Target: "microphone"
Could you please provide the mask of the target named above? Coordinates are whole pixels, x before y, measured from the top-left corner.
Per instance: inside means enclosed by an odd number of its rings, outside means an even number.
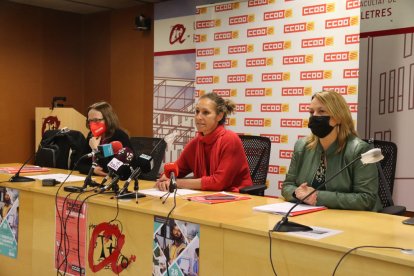
[[[112,181],[106,185],[102,187],[98,190],[98,193],[103,193],[103,192],[108,190],[112,187],[117,184],[119,180],[125,181],[131,174],[131,166],[130,168],[129,164],[121,164],[115,172],[115,174],[114,172],[115,177],[113,177]]]
[[[172,163],[166,163],[164,166],[164,174],[170,178],[169,192],[172,193],[173,193],[176,188],[177,190],[176,180],[176,176],[178,176],[179,171],[178,167],[176,163],[170,162]]]
[[[82,156],[81,158],[88,158],[93,157],[97,159],[112,156],[120,151],[122,147],[122,143],[118,141],[114,141],[108,144],[99,145],[97,150],[93,151],[90,153]],[[84,183],[82,187],[76,186],[65,186],[64,191],[75,193],[79,193],[84,192],[87,187],[90,186],[94,187],[99,185],[94,181],[92,180],[92,176],[95,168],[98,166],[96,162],[98,160],[93,160],[87,176],[84,181]]]
[[[35,179],[27,177],[21,176],[20,177],[20,173],[24,166],[36,155],[37,151],[34,152],[34,153],[30,155],[30,157],[26,160],[25,161],[19,169],[9,180],[9,182],[28,182],[35,181]],[[54,134],[50,137],[40,142],[39,147],[39,149],[43,148],[43,147],[51,142],[55,137],[59,135],[68,133],[71,130],[67,127],[63,127],[65,128],[60,129]]]
[[[121,150],[123,146],[121,142],[118,141],[114,141],[108,144],[98,145],[98,147],[97,149],[92,151],[92,152],[85,155],[82,157],[89,158],[93,157],[100,158],[104,158],[112,156],[116,154]]]
[[[132,180],[136,180],[142,172],[143,173],[147,173],[151,171],[153,167],[153,158],[150,156],[145,154],[141,154],[136,160],[136,167],[132,172],[128,179],[127,179],[119,193],[120,196],[126,192],[127,192],[129,184]],[[137,183],[137,187],[134,186],[134,190],[138,191],[138,183],[136,182]]]
[[[114,170],[116,170],[121,164],[126,162],[129,163],[133,160],[133,152],[130,148],[126,147],[127,148],[121,148],[114,157],[107,165],[108,169],[108,173],[104,178],[100,184],[101,186],[105,184],[108,180],[114,176]]]
[[[120,179],[122,180],[126,180],[131,174],[131,170],[129,164],[134,158],[134,156],[133,152],[130,148],[126,147],[123,147],[118,153],[108,164],[108,168],[109,172],[107,176],[105,177],[101,183],[101,186],[108,181],[109,178],[114,177],[114,179],[121,174],[125,179]],[[101,187],[99,192],[102,192],[106,190],[111,186],[115,184],[114,180],[111,183],[103,187]],[[128,172],[125,169],[121,168],[122,166],[127,164],[128,168]],[[124,175],[128,173],[129,172],[129,174],[124,177]]]
[[[288,221],[288,217],[294,208],[301,204],[308,198],[317,191],[337,176],[347,168],[360,159],[364,165],[378,162],[384,158],[379,148],[374,148],[364,153],[357,157],[353,160],[332,176],[327,180],[316,187],[313,191],[308,194],[302,199],[297,201],[289,210],[278,223],[274,226],[273,231],[278,232],[288,232],[305,231],[309,231],[313,230],[311,227]]]

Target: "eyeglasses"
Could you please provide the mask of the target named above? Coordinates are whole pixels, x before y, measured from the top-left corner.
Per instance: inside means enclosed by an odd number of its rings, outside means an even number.
[[[87,119],[87,123],[90,123],[93,122],[95,123],[100,122],[105,120],[102,118],[96,118],[92,119]]]

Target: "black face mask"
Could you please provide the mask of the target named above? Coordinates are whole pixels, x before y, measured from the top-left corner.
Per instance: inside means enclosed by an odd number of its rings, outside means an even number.
[[[329,125],[330,117],[331,116],[312,116],[309,118],[309,122],[308,126],[311,130],[314,135],[320,138],[324,138],[325,137],[332,131],[334,127]]]

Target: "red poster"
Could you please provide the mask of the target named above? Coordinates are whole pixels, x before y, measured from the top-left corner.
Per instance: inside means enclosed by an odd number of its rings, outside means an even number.
[[[56,225],[55,256],[55,267],[56,269],[69,275],[79,275],[80,270],[84,276],[85,275],[86,237],[86,203],[81,207],[82,202],[64,198],[60,196],[57,200]]]

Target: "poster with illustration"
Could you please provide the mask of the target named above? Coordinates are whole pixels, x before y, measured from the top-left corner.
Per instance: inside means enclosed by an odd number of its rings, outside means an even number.
[[[17,258],[18,235],[19,209],[19,191],[15,189],[0,187],[0,254],[13,258]]]
[[[154,228],[153,251],[153,271],[152,275],[157,276],[167,275],[167,268],[170,275],[183,276],[197,276],[199,273],[199,247],[200,225],[184,221],[173,219],[168,220],[163,217],[154,217]]]

